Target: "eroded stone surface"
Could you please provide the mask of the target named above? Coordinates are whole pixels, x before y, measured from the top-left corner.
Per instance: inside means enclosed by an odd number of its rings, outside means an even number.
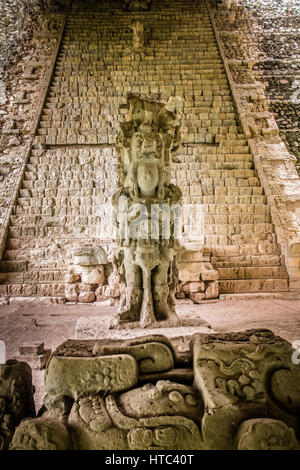
[[[33,398],[32,374],[28,363],[9,360],[4,364],[0,364],[0,450],[7,449],[14,433],[16,427],[21,422],[24,417],[35,416],[35,408]]]
[[[71,257],[72,261],[68,269],[68,272],[65,277],[66,284],[65,295],[67,301],[89,303],[95,301],[97,292],[103,291],[103,288],[106,283],[105,266],[107,263],[107,255],[105,251],[101,246],[91,245],[79,245],[72,249],[72,253]]]
[[[27,419],[23,420],[14,435],[10,446],[10,450],[69,450],[71,447],[70,436],[66,427],[60,422],[56,420],[41,418],[37,418],[35,419]]]
[[[54,354],[51,361],[61,361],[65,364],[77,362],[77,368],[72,371],[74,378],[70,381],[67,373],[64,390],[53,389],[44,402],[45,408],[41,418],[25,421],[17,429],[11,447],[16,448],[70,448],[70,438],[74,449],[143,449],[147,450],[196,449],[228,449],[253,450],[298,449],[299,415],[299,369],[291,361],[293,350],[288,342],[276,336],[269,330],[248,330],[240,333],[216,334],[197,334],[192,337],[190,355],[184,357],[171,347],[167,338],[160,336],[128,341],[83,341],[69,340],[61,345]],[[117,359],[121,357],[130,357],[139,364],[136,381],[122,390],[111,392],[102,388],[97,392],[87,386],[83,389],[81,379],[88,363],[103,364],[101,371],[110,379],[112,373],[104,368],[105,360]],[[47,372],[47,381],[58,382],[50,361]],[[194,374],[194,382],[182,383],[184,372]],[[146,376],[143,372],[151,370],[149,381],[142,386],[138,383]],[[52,437],[56,424],[60,423],[56,438]],[[30,437],[27,445],[24,436],[34,436],[34,443]],[[128,361],[127,367],[133,367]]]
[[[289,343],[274,335],[268,330],[249,330],[244,333],[205,336],[196,334],[193,340],[195,383],[202,393],[206,410],[203,420],[203,434],[204,440],[215,448],[231,446],[231,434],[234,430],[234,423],[253,418],[259,415],[284,420],[288,425],[297,423],[299,391],[294,392],[293,380],[298,383],[300,379],[299,370],[291,361],[291,347]],[[286,373],[289,378],[288,386],[283,391],[282,380]],[[290,409],[286,403],[288,394],[291,393],[291,404]],[[217,429],[222,429],[222,433],[217,433]]]
[[[244,421],[239,428],[235,437],[237,450],[299,450],[300,448],[295,436],[295,431],[287,426],[286,424],[281,421],[265,418],[255,419]]]

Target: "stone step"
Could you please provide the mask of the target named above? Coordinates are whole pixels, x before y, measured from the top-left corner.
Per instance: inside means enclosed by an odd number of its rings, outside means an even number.
[[[56,270],[52,268],[48,269],[43,268],[32,270],[26,270],[15,272],[0,272],[0,284],[29,284],[33,282],[42,284],[45,283],[55,283],[59,282],[63,283],[65,279],[65,275],[67,271],[67,266],[61,268]],[[250,279],[248,280],[277,279],[287,279],[288,275],[285,266],[258,266],[254,267],[218,268],[219,278],[220,282],[227,280],[243,280]]]
[[[252,243],[256,245],[258,243],[264,242],[277,243],[277,241],[275,233],[268,231],[269,232],[251,233],[232,234],[222,233],[218,234],[212,233],[204,235],[204,245],[208,246],[212,251],[215,247],[226,246],[224,247],[230,246],[231,248],[242,244]],[[199,230],[195,229],[195,233],[198,234]],[[279,250],[275,248],[277,254]],[[244,250],[242,254],[245,254]]]
[[[255,267],[283,266],[285,262],[283,255],[271,255],[261,254],[253,255],[249,254],[244,256],[229,256],[211,257],[211,262],[214,268],[218,270],[224,268],[236,268],[240,267],[243,268],[252,266]]]
[[[261,224],[257,227],[253,224],[247,224],[234,227],[228,225],[210,225],[204,236],[205,244],[211,248],[222,245],[238,245],[242,243],[263,241],[267,240],[276,243],[276,237],[274,233],[272,224]],[[106,226],[76,225],[68,227],[66,226],[61,227],[29,226],[31,227],[14,226],[10,226],[8,236],[15,238],[44,237],[51,237],[59,242],[61,239],[77,238],[83,240],[89,238],[98,238],[99,243],[107,243],[112,239],[111,229]],[[193,227],[195,233],[199,235],[199,226]]]
[[[235,154],[213,153],[198,155],[197,154],[191,155],[183,153],[178,153],[171,164],[171,168],[182,170],[189,169],[195,170],[200,169],[203,167],[208,169],[220,166],[222,168],[226,169],[226,165],[228,165],[228,169],[231,169],[233,165],[246,165],[254,167],[253,161],[253,157],[249,154]],[[76,162],[75,158],[71,161],[69,160],[67,164],[71,165],[74,162]],[[31,157],[30,161],[36,161],[31,159],[33,158],[35,159],[38,157]],[[42,162],[46,162],[45,158]],[[56,157],[58,162],[59,162],[58,157]],[[216,146],[215,149],[219,149]],[[52,162],[50,157],[50,162]]]
[[[23,272],[27,269],[28,263],[27,261],[0,261],[0,272],[5,273],[18,273]]]
[[[78,165],[77,167],[69,169],[57,168],[54,167],[50,169],[46,168],[34,167],[31,165],[27,165],[27,170],[24,174],[24,181],[33,181],[37,180],[41,181],[45,180],[50,181],[54,180],[58,182],[63,181],[73,181],[79,178],[82,180],[92,180],[96,178],[94,166],[87,167],[87,165]],[[185,178],[190,181],[199,180],[205,178],[216,178],[220,179],[233,178],[241,178],[248,179],[253,177],[257,178],[257,171],[254,169],[237,169],[233,168],[231,169],[204,169],[198,170],[194,169],[188,170],[171,170],[171,178]]]
[[[15,226],[10,226],[8,230],[8,237],[26,237],[51,237],[56,238],[60,240],[64,238],[77,238],[81,239],[94,238],[99,238],[99,226],[83,225],[82,226],[62,227],[55,227],[33,226],[29,227]],[[109,237],[109,230],[107,230],[107,238],[109,241],[111,234]]]
[[[266,267],[262,266],[257,267],[240,267],[222,268],[218,268],[219,276],[219,281],[226,280],[232,280],[255,279],[287,279],[288,275],[285,266],[268,266]]]
[[[49,164],[49,159],[44,158],[44,163],[38,163],[34,161],[36,157],[31,157],[26,165],[26,172],[30,172],[34,173],[43,174],[49,173],[60,174],[62,170],[67,173],[77,174],[86,171],[90,171],[91,173],[97,169],[98,163],[98,159],[93,162],[89,163],[89,167],[84,163],[76,163],[68,164],[60,162],[59,158],[55,159],[56,160],[51,159]],[[172,163],[171,168],[173,172],[185,171],[190,173],[199,171],[201,173],[208,172],[208,174],[213,171],[219,171],[250,170],[254,171],[253,161],[234,161],[230,162],[222,161],[209,161],[207,162],[193,162],[188,164],[182,163]]]
[[[43,189],[41,190],[49,189],[53,189],[66,188],[78,190],[81,189],[93,189],[95,185],[95,181],[87,179],[83,180],[82,179],[72,180],[68,179],[64,180],[54,180],[56,179],[42,181],[36,180],[26,180],[24,179],[22,183],[22,189]]]
[[[231,245],[224,243],[215,244],[209,248],[212,255],[212,259],[219,259],[220,257],[224,259],[231,259],[232,257],[259,256],[263,257],[267,255],[268,256],[281,255],[280,250],[276,242],[276,234],[270,234],[270,238],[267,240],[262,240],[257,242],[251,243],[251,241],[246,241],[242,244]]]
[[[217,163],[230,165],[235,162],[239,163],[248,162],[253,164],[253,158],[251,154],[247,153],[224,153],[223,149],[222,149],[217,146],[210,147],[208,150],[208,146],[204,144],[199,144],[199,148],[193,155],[189,153],[191,149],[183,148],[175,155],[172,165],[176,167],[179,163],[182,168],[189,166],[191,169],[195,169],[199,168],[203,165],[209,164],[213,165]],[[45,164],[56,165],[61,164],[67,167],[81,163],[82,164],[89,163],[92,165],[89,149],[86,156],[82,149],[79,148],[74,151],[74,149],[53,149],[40,156],[37,150],[33,148],[29,161],[30,164]],[[97,164],[99,156],[95,156],[95,150],[93,149],[95,164]],[[107,150],[111,151],[110,155],[112,155],[112,151],[109,147],[108,149],[100,149],[103,153]]]
[[[11,215],[10,220],[11,226],[24,226],[28,227],[43,226],[50,228],[68,226],[68,227],[85,225],[94,226],[101,223],[102,213],[98,211],[100,215],[69,216],[67,215],[55,216],[44,214],[26,215],[28,214],[16,215]],[[255,232],[263,228],[266,232],[265,228],[270,224],[270,215],[268,214],[217,214],[203,214],[206,233],[219,233],[217,232],[210,232],[211,229],[218,230],[223,226],[232,225],[232,233],[238,233],[237,230],[244,230],[244,225],[246,225],[249,230],[252,230],[252,225],[256,225]]]
[[[189,195],[193,196],[198,195],[202,195],[202,189],[205,187],[213,188],[215,189],[221,187],[245,187],[249,188],[260,187],[260,182],[258,178],[254,176],[242,177],[234,177],[229,174],[228,177],[213,178],[211,177],[203,177],[199,178],[198,185],[196,184],[189,186],[184,186],[184,182],[189,180],[187,176],[183,180],[180,178],[173,179],[173,181],[180,184],[183,195]],[[96,183],[96,179],[84,179],[78,175],[74,176],[74,178],[51,178],[37,179],[31,174],[27,174],[22,183],[22,189],[35,190],[67,189],[72,190],[88,189],[92,190],[95,189]]]
[[[65,278],[66,270],[55,270],[57,271],[41,269],[37,270],[18,272],[10,272],[0,273],[0,284],[30,284],[34,282],[42,284],[47,283],[65,283]]]
[[[255,279],[251,280],[247,279],[248,280],[221,280],[219,283],[219,290],[220,294],[235,293],[270,292],[285,292],[289,290],[289,283],[288,279]]]
[[[54,216],[56,212],[58,216],[60,211],[66,211],[70,214],[78,214],[82,211],[82,215],[87,215],[96,211],[99,202],[97,198],[94,198],[93,201],[89,201],[88,198],[75,198],[73,197],[67,200],[63,198],[57,199],[54,202],[52,198],[18,198],[18,204],[14,210],[13,215],[21,215],[23,214],[39,216]],[[245,216],[252,215],[269,215],[270,211],[269,206],[262,204],[255,204],[251,205],[245,204],[235,204],[231,206],[219,203],[221,204],[203,204],[201,208],[201,214],[212,216],[216,215],[221,216],[225,215],[234,216],[241,214]],[[44,211],[49,211],[52,212],[48,214]],[[67,215],[62,213],[62,216]]]
[[[29,283],[28,284],[22,283],[16,284],[0,284],[0,296],[17,296],[30,297],[34,296],[49,297],[54,297],[58,296],[63,298],[65,294],[65,283],[42,283],[38,284],[34,283],[33,284]]]
[[[19,192],[20,196],[39,197],[54,197],[59,196],[67,198],[71,196],[80,197],[87,197],[92,196],[97,197],[100,192],[100,190],[96,188],[75,188],[77,189],[58,188],[54,187],[53,189],[33,189],[21,188]],[[103,188],[102,193],[103,195]]]
[[[207,169],[199,170],[195,169],[187,170],[181,170],[179,169],[175,170],[171,170],[171,178],[181,178],[185,177],[187,180],[192,181],[201,179],[206,178],[217,178],[221,179],[232,178],[246,178],[246,179],[254,177],[257,178],[257,171],[254,169],[237,169],[234,168],[230,169]],[[50,176],[53,173],[47,172],[42,173],[31,172],[31,177],[37,174],[43,175],[46,173]],[[54,176],[60,175],[59,169]],[[28,180],[29,178],[30,173],[28,173]],[[27,172],[25,172],[26,178],[27,176]]]
[[[205,187],[217,189],[217,188],[230,187],[245,187],[249,188],[260,187],[260,182],[257,177],[239,178],[229,176],[226,178],[200,178],[198,182],[192,182],[192,186],[185,186],[185,184],[189,179],[185,177],[184,179],[178,178],[172,180],[176,183],[180,185],[183,196],[192,195],[190,196],[202,195]],[[41,182],[40,185],[36,184],[35,185],[35,181],[27,181],[22,185],[27,188],[36,188],[40,187],[45,189],[51,185],[51,183],[47,184]],[[79,182],[74,182],[73,187],[79,186]],[[60,182],[59,186],[64,188],[63,182]]]
[[[289,289],[289,283],[288,279],[244,279],[242,280],[223,280],[219,281],[220,294],[235,293],[247,293],[268,292],[272,293],[277,292],[287,292]],[[33,296],[64,296],[65,288],[64,282],[60,283],[52,282],[54,283],[24,283],[4,284],[0,284],[0,293],[3,297],[7,295],[14,296],[22,296],[26,297]]]
[[[235,207],[241,205],[265,205],[267,201],[266,196],[258,193],[256,194],[253,190],[257,189],[262,191],[262,187],[235,187],[231,188],[223,187],[216,188],[202,187],[202,192],[199,191],[200,194],[196,196],[192,196],[188,195],[183,197],[183,203],[187,204],[210,205],[220,205],[218,204],[228,205],[233,211]],[[59,197],[60,196],[67,200],[72,197],[77,198],[93,197],[97,200],[99,197],[96,193],[95,189],[76,189],[72,190],[64,189],[55,189],[41,190],[36,190],[20,189],[20,196],[29,196],[29,199],[40,198],[46,199]],[[250,192],[240,191],[236,192],[232,191],[228,193],[215,191],[219,189],[235,189],[239,190],[244,189],[250,190]]]
[[[30,270],[45,269],[60,270],[68,267],[69,262],[65,254],[59,258],[56,254],[59,252],[60,248],[56,246],[53,238],[10,238],[8,242],[8,247],[4,254],[1,266],[1,271],[6,272],[22,272],[23,268]],[[260,244],[259,248],[256,244],[245,244],[247,247],[231,246],[223,246],[212,248],[213,252],[222,252],[222,261],[218,261],[218,257],[212,256],[212,263],[215,269],[224,267],[232,268],[239,267],[278,266],[282,265],[283,260],[276,245],[273,247],[269,244],[264,247]],[[80,243],[93,242],[93,240],[71,239],[60,239],[60,244],[64,253],[68,252],[74,245]],[[197,258],[198,253],[194,254]],[[49,256],[51,252],[53,256]],[[56,253],[54,257],[52,253]],[[233,257],[232,253],[236,254]]]
[[[96,244],[100,242],[95,239],[87,239],[83,241],[82,238],[60,238],[59,241],[49,237],[29,237],[25,238],[15,237],[13,238],[9,238],[7,242],[7,251],[11,251],[10,258],[16,258],[21,255],[21,251],[40,249],[47,249],[53,251],[54,246],[56,250],[60,248],[64,250],[72,249],[74,245],[87,243],[90,244]],[[52,259],[48,261],[56,263],[57,261],[56,259]],[[19,252],[14,255],[14,251]]]

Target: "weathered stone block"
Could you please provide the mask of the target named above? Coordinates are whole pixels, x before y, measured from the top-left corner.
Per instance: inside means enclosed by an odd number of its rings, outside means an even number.
[[[299,412],[300,396],[296,383],[300,379],[299,370],[291,363],[292,353],[291,345],[287,341],[275,336],[270,330],[248,330],[242,333],[211,335],[195,335],[193,339],[193,348],[195,383],[203,397],[206,409],[202,423],[204,441],[219,449],[233,448],[232,438],[237,423],[249,419],[254,418],[258,415],[280,420],[282,416],[282,409],[295,413]],[[291,405],[288,404],[287,395],[291,398]],[[283,445],[289,446],[289,441]]]
[[[219,295],[219,285],[218,281],[208,281],[206,284],[205,291],[205,295],[206,299],[214,299],[218,297]]]
[[[66,286],[65,291],[65,296],[68,301],[75,302],[78,300],[78,288],[76,284],[70,284]]]
[[[117,391],[128,389],[136,385],[138,378],[138,366],[136,361],[133,357],[126,354],[121,354],[113,356],[107,356],[91,358],[79,357],[65,357],[53,356],[50,360],[46,371],[45,382],[46,392],[50,395],[64,395],[75,398],[86,392],[95,393],[106,390]]]
[[[188,288],[190,293],[204,292],[205,290],[205,283],[201,281],[199,282],[192,282],[188,283]]]
[[[20,362],[13,360],[9,360],[4,364],[0,364],[0,449],[3,450],[7,449],[14,432],[16,426],[26,417],[35,416],[35,410],[33,398],[32,374],[29,365],[24,362]]]
[[[44,343],[43,343],[37,342],[39,343],[29,344],[23,343],[23,344],[19,346],[19,353],[22,355],[27,355],[42,354],[44,350]]]
[[[90,271],[85,271],[85,269],[82,273],[82,282],[86,284],[104,284],[105,282],[105,278],[104,267],[99,267],[95,268]]]
[[[190,293],[189,297],[196,303],[199,303],[206,298],[206,296],[204,292],[198,292],[194,293]]]
[[[210,270],[206,270],[201,273],[201,279],[204,281],[217,281],[219,277],[219,275],[218,271],[213,269],[208,269]]]

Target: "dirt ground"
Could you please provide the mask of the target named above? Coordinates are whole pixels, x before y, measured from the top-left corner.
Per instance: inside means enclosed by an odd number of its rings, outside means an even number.
[[[0,307],[0,339],[5,342],[7,359],[13,358],[19,354],[19,346],[24,343],[31,344],[38,342],[44,342],[45,348],[55,349],[61,343],[69,338],[74,338],[77,321],[80,317],[111,316],[116,312],[117,307],[96,304],[76,305],[42,305],[38,303],[31,305],[19,303]],[[300,300],[262,299],[255,299],[251,300],[233,300],[213,302],[201,305],[185,304],[177,304],[177,310],[181,317],[192,312],[193,316],[200,317],[203,321],[208,323],[215,332],[241,331],[251,328],[269,328],[276,334],[291,342],[300,339]],[[43,382],[44,378],[44,371],[33,370],[33,381],[36,388],[35,398],[37,411],[41,405],[45,394]]]

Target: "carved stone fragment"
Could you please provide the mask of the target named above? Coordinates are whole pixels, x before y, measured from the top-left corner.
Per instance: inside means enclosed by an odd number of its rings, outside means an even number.
[[[202,422],[204,443],[215,448],[231,449],[233,445],[231,438],[236,423],[261,416],[279,420],[284,419],[296,426],[296,421],[291,418],[291,414],[299,414],[300,389],[296,385],[300,379],[300,373],[296,366],[291,363],[292,349],[288,342],[276,336],[269,330],[248,330],[243,333],[239,333],[212,335],[195,335],[193,341],[193,353],[195,380],[195,384],[201,392],[206,410]],[[248,447],[259,444],[251,442]],[[285,428],[285,437],[289,434]],[[295,443],[293,437],[291,445]],[[290,393],[292,398],[287,399]],[[285,382],[289,387],[283,386]],[[222,432],[216,431],[222,428]],[[284,412],[289,414],[290,418]]]
[[[28,363],[10,360],[5,363],[0,365],[0,450],[7,449],[13,435],[16,426],[26,417],[35,416],[35,410],[33,398],[32,373]]]
[[[259,419],[253,419],[245,421],[241,424],[235,437],[236,445],[236,450],[299,450],[299,445],[296,439],[294,430],[281,421],[265,418],[261,418]]]
[[[62,423],[57,420],[44,418],[38,418],[34,419],[24,419],[18,428],[17,428],[10,446],[10,450],[69,450],[71,447],[70,435],[67,429]]]
[[[65,294],[66,299],[71,302],[76,302],[89,303],[94,301],[96,297],[96,290],[100,287],[104,286],[106,280],[104,267],[107,263],[107,256],[102,247],[91,245],[85,245],[74,248],[72,255],[72,263],[69,267],[65,280],[66,281]]]

